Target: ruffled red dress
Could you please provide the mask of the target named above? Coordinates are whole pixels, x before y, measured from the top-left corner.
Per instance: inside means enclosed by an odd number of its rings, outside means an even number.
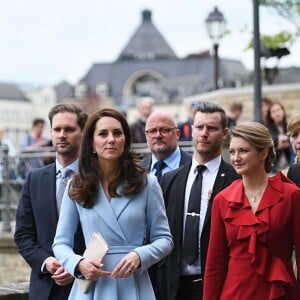
[[[212,214],[211,234],[204,280],[204,300],[266,300],[277,299],[300,300],[300,290],[294,273],[291,259],[294,246],[296,250],[296,259],[298,267],[298,278],[300,265],[300,189],[286,178],[281,172],[275,176],[270,178],[266,189],[255,214],[251,211],[251,207],[243,189],[242,180],[237,180],[217,195],[214,200]]]

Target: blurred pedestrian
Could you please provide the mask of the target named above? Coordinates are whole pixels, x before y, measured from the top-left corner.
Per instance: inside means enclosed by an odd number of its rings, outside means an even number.
[[[0,147],[4,145],[6,145],[8,149],[8,155],[12,157],[16,155],[16,151],[12,141],[5,136],[5,132],[3,128],[0,127]]]
[[[287,133],[287,118],[285,109],[282,103],[278,101],[273,101],[270,106],[270,110],[267,119],[268,128],[272,136],[275,148],[276,153],[276,157],[274,161],[274,166],[271,173],[275,173],[279,170],[282,170],[289,166],[291,162],[291,149],[289,139]]]
[[[132,143],[146,143],[146,139],[145,132],[146,121],[150,114],[152,113],[154,100],[150,97],[142,97],[137,100],[137,108],[139,115],[138,119],[133,123],[130,125],[131,137]]]
[[[272,100],[266,97],[263,97],[261,103],[262,120],[262,124],[268,127],[268,116],[272,102]]]
[[[21,159],[18,166],[18,170],[21,177],[25,178],[25,177],[29,170],[39,168],[45,165],[42,155],[43,149],[49,143],[49,139],[45,137],[43,133],[45,125],[45,120],[41,118],[35,118],[32,123],[32,128],[31,132],[26,134],[22,137],[20,146],[21,150]],[[22,157],[23,152],[26,156]]]
[[[188,117],[186,121],[181,123],[179,123],[178,128],[180,131],[180,136],[179,141],[192,141],[192,126],[195,114],[199,106],[199,102],[193,102],[190,106],[189,108]]]
[[[16,153],[15,148],[11,140],[5,137],[5,133],[4,129],[0,127],[0,197],[2,192],[3,174],[3,167],[5,151],[7,150],[7,155],[8,155],[7,159],[9,160],[8,163],[8,178],[10,179],[14,179],[16,178],[16,174],[14,169],[12,166],[12,159],[15,157]],[[7,147],[7,149],[4,148]]]
[[[234,102],[229,105],[229,109],[227,115],[227,127],[229,128],[233,127],[237,125],[237,122],[241,115],[243,111],[243,104],[239,102]]]

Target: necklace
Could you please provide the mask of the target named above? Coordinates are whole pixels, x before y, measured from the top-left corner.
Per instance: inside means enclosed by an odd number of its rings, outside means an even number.
[[[267,186],[267,184],[263,186],[263,188],[256,193],[255,194],[251,193],[244,187],[245,193],[246,191],[247,196],[250,196],[250,200],[254,203],[257,202],[258,198],[265,190]]]

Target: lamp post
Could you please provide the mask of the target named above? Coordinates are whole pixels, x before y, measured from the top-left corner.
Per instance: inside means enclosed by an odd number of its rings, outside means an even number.
[[[261,77],[260,54],[261,49],[260,40],[259,17],[259,0],[253,0],[253,24],[254,32],[253,36],[254,44],[254,121],[261,122],[262,122],[261,103]]]
[[[217,7],[214,7],[214,10],[210,13],[205,21],[206,23],[207,31],[209,36],[213,42],[214,54],[214,88],[217,89],[219,88],[218,84],[219,74],[219,62],[218,51],[220,39],[222,38],[225,32],[226,21],[223,15],[218,9]]]

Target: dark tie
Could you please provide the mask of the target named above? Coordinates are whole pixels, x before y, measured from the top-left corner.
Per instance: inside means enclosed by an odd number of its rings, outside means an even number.
[[[63,168],[59,171],[61,172],[61,177],[58,188],[56,200],[57,202],[57,208],[59,214],[60,210],[62,200],[64,193],[68,180],[73,174],[74,173],[71,169],[65,168]]]
[[[160,160],[156,162],[154,166],[155,170],[156,168],[155,176],[157,177],[158,181],[159,182],[160,182],[162,175],[162,170],[166,167],[166,163],[162,160]]]
[[[202,165],[198,165],[197,168],[198,172],[191,188],[189,199],[188,208],[186,217],[184,238],[183,251],[183,256],[184,262],[190,265],[194,263],[198,256],[199,250],[199,231],[200,209],[201,198],[202,180],[202,173],[206,166]]]

